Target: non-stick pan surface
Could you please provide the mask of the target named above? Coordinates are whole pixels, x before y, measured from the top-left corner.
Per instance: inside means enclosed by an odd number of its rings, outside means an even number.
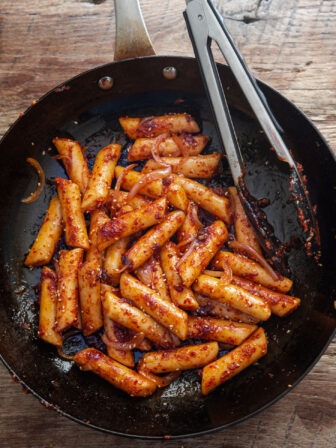
[[[55,154],[51,141],[55,136],[69,136],[89,147],[88,156],[114,139],[127,144],[118,123],[118,117],[122,115],[145,116],[170,112],[186,111],[194,115],[201,125],[204,132],[213,136],[210,150],[218,148],[219,144],[195,60],[186,58],[148,57],[109,64],[81,75],[52,91],[33,106],[17,121],[1,142],[1,199],[0,282],[2,305],[0,309],[0,352],[4,362],[26,388],[32,391],[44,404],[81,423],[117,434],[140,437],[159,438],[167,435],[179,437],[198,434],[222,428],[238,422],[271,404],[292,388],[310,369],[320,357],[334,334],[336,320],[333,302],[335,295],[335,240],[336,178],[335,161],[324,141],[310,122],[287,100],[265,85],[260,84],[279,122],[284,129],[287,141],[297,161],[303,165],[312,199],[316,205],[321,234],[322,257],[318,265],[306,255],[291,204],[284,208],[285,217],[277,230],[285,241],[293,240],[300,241],[290,247],[288,262],[295,285],[293,293],[302,298],[302,305],[293,315],[282,319],[273,317],[264,325],[269,341],[269,352],[263,359],[206,397],[201,397],[198,372],[186,373],[168,387],[145,399],[132,398],[90,373],[80,371],[72,362],[61,359],[54,348],[37,339],[39,269],[30,270],[24,267],[23,260],[36,235],[51,196],[55,193],[53,178],[65,174],[59,161],[51,157]],[[288,192],[279,190],[282,180],[272,180],[266,160],[269,155],[267,142],[226,66],[220,66],[219,71],[231,107],[237,133],[248,163],[247,180],[256,191],[260,188],[276,203],[278,196]],[[45,190],[37,201],[29,205],[19,202],[35,188],[36,179],[25,160],[27,156],[38,158],[45,171],[48,181]],[[111,90],[102,90],[98,85],[99,78],[109,75],[115,80]],[[168,80],[161,73],[166,66],[176,67],[178,76],[173,80]],[[213,182],[221,184],[231,182],[225,163],[223,173]],[[269,219],[275,223],[280,219],[279,209],[270,207]],[[83,340],[73,341],[81,345]]]

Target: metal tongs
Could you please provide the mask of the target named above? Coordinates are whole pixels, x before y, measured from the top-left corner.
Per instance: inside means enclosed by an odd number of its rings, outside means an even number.
[[[211,48],[211,41],[216,42],[265,133],[279,160],[287,163],[290,173],[290,188],[298,213],[299,223],[303,232],[306,246],[312,253],[312,246],[318,242],[318,228],[313,209],[305,186],[297,166],[278,129],[281,129],[274,117],[268,105],[265,97],[243,59],[225,25],[223,19],[215,8],[211,0],[186,0],[187,6],[184,16],[195,53],[213,111],[219,134],[224,146],[234,183],[237,188],[246,211],[259,236],[262,243],[268,240],[268,244],[263,246],[267,253],[274,259],[276,247],[270,248],[269,241],[270,232],[265,232],[265,215],[262,220],[260,213],[256,213],[255,204],[247,190],[244,180],[245,164],[237,139],[230,113]],[[275,240],[279,243],[277,236]]]

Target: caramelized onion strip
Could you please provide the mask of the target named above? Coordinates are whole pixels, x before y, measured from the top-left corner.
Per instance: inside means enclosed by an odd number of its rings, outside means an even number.
[[[151,380],[160,388],[166,387],[170,384],[180,375],[180,371],[171,372],[163,376],[159,376],[154,374],[146,369],[142,368],[143,369],[139,369],[139,373]]]
[[[151,149],[151,153],[154,160],[158,163],[169,168],[170,164],[162,160],[161,155],[160,157],[159,147],[161,144],[161,143],[165,141],[169,136],[168,134],[161,134],[155,138],[154,143]]]
[[[118,202],[120,189],[123,181],[128,172],[130,171],[138,165],[136,164],[130,164],[132,165],[128,165],[122,172],[118,178],[116,182],[114,190],[115,194],[114,200],[116,201],[114,202]]]
[[[36,171],[39,178],[39,181],[38,181],[36,190],[30,194],[27,198],[21,200],[22,203],[28,204],[33,202],[36,201],[42,192],[45,185],[45,174],[40,164],[36,159],[28,157],[26,160]]]
[[[179,242],[176,246],[178,248],[184,247],[185,246],[193,242],[197,236],[191,235],[192,236],[188,236],[190,237],[186,239]]]
[[[150,183],[155,180],[161,179],[166,177],[170,174],[172,170],[171,166],[169,166],[163,169],[153,171],[144,175],[143,176],[139,181],[134,184],[128,195],[127,199],[130,200],[146,185]]]
[[[236,251],[244,254],[258,263],[268,272],[273,279],[274,280],[279,280],[281,277],[281,275],[275,271],[273,269],[264,257],[259,254],[256,250],[247,244],[238,242],[239,241],[233,240],[228,243],[229,247],[234,251]]]
[[[105,332],[102,336],[102,340],[105,344],[105,345],[115,349],[124,351],[127,350],[133,350],[143,341],[145,337],[144,333],[140,332],[138,332],[128,341],[124,342],[118,341],[114,341],[110,340]]]
[[[138,132],[145,132],[146,130],[146,124],[152,121],[155,117],[153,116],[147,116],[149,117],[142,118],[139,123],[137,129]]]
[[[233,275],[232,270],[228,264],[225,260],[223,260],[222,267],[222,271],[209,270],[205,270],[204,269],[203,274],[218,278],[220,278],[221,281],[223,285],[224,286],[228,285],[232,283]]]
[[[196,246],[197,246],[198,240],[197,236],[195,237],[194,237],[191,243],[186,251],[180,259],[176,266],[177,270],[178,269],[180,265],[184,262],[184,260],[188,258],[190,254],[194,251]]]
[[[75,355],[70,355],[65,353],[61,347],[57,347],[57,351],[59,356],[63,359],[70,361],[72,361],[74,356]]]
[[[192,208],[191,206],[191,217],[196,226],[199,228],[203,227],[203,225],[198,216],[198,208],[197,206],[193,206]]]
[[[187,158],[189,156],[192,149],[192,146],[186,145],[181,144],[178,138],[173,138],[176,136],[172,136],[172,137],[174,141],[181,153],[183,158]]]
[[[67,160],[67,162],[71,163],[71,157],[67,156],[69,155],[62,154],[58,154],[54,156],[51,157],[54,159],[64,161],[62,160]]]

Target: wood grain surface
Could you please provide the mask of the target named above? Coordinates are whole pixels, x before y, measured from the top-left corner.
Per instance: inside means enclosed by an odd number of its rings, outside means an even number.
[[[52,411],[48,411],[32,396],[23,393],[19,385],[14,382],[4,367],[0,365],[0,447],[56,448],[85,447],[169,447],[189,448],[246,447],[334,448],[336,444],[336,341],[334,340],[318,363],[300,384],[281,400],[260,414],[227,430],[196,438],[176,441],[146,442],[127,439],[98,432],[79,425]],[[229,28],[255,75],[281,92],[298,106],[315,123],[332,148],[336,147],[336,0],[221,0],[215,2],[226,19]],[[9,126],[33,101],[52,88],[80,72],[111,61],[113,57],[115,20],[113,2],[109,0],[0,0],[0,135],[4,133]],[[185,5],[184,0],[143,0],[141,4],[151,38],[158,54],[193,55],[182,15]]]

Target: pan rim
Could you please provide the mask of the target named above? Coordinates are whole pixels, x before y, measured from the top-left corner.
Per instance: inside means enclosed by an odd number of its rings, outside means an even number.
[[[272,400],[258,409],[253,411],[249,414],[233,422],[213,428],[197,432],[193,432],[185,434],[168,434],[159,436],[151,436],[125,433],[101,427],[80,419],[63,410],[59,407],[49,402],[39,395],[35,390],[25,383],[15,372],[0,352],[0,360],[7,369],[9,373],[20,385],[22,387],[38,400],[41,405],[56,412],[60,415],[84,426],[101,432],[122,437],[129,439],[150,440],[179,440],[185,438],[192,438],[206,435],[222,431],[230,427],[235,426],[255,416],[271,407],[299,385],[304,378],[308,375],[320,360],[325,353],[336,334],[336,327],[319,354],[304,372],[295,381],[291,386],[286,389]]]
[[[114,61],[96,66],[79,73],[53,87],[45,93],[37,100],[30,104],[20,116],[7,128],[0,140],[0,147],[8,135],[14,128],[31,110],[58,90],[80,78],[107,68],[126,63],[130,63],[155,60],[166,60],[173,59],[181,61],[185,60],[186,61],[193,62],[198,69],[196,58],[191,56],[174,55],[165,55],[156,55],[144,56],[133,58],[129,58],[118,61]],[[321,140],[333,158],[336,165],[336,153],[331,147],[317,126],[308,115],[304,112],[293,102],[286,97],[283,93],[264,81],[256,78],[257,83],[262,89],[265,88],[270,92],[278,96],[289,105],[305,119]],[[225,67],[225,69],[230,70],[229,66],[224,63],[216,62],[217,67]]]

